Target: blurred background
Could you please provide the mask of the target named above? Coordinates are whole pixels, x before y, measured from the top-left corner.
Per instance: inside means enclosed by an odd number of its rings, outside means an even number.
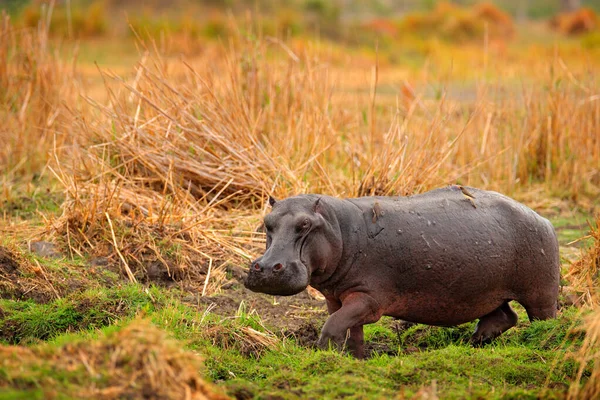
[[[55,35],[65,37],[114,37],[131,35],[131,28],[152,35],[184,33],[192,37],[213,38],[226,36],[230,27],[227,20],[232,17],[246,17],[250,14],[261,18],[262,30],[265,34],[292,36],[315,35],[352,44],[360,44],[369,40],[373,33],[391,40],[408,34],[439,35],[448,40],[464,40],[478,36],[484,29],[487,22],[492,35],[507,38],[513,34],[513,23],[529,22],[542,23],[563,34],[588,34],[598,28],[597,13],[600,9],[600,0],[498,0],[494,1],[458,0],[452,2],[428,0],[291,0],[178,0],[170,1],[152,0],[148,1],[130,0],[2,0],[0,7],[6,9],[14,20],[24,26],[36,26],[42,17],[51,21],[50,30]],[[53,8],[51,15],[45,15],[49,7]]]

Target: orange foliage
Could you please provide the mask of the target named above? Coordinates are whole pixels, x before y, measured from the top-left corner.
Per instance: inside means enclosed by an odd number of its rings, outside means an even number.
[[[395,37],[398,32],[398,27],[394,22],[387,19],[379,18],[381,19],[373,19],[367,22],[362,27],[370,31],[383,36]]]
[[[554,29],[564,34],[574,35],[591,32],[599,28],[599,20],[595,11],[585,7],[570,13],[562,13],[555,16],[550,20],[550,26]]]
[[[509,15],[491,3],[487,2],[478,4],[472,7],[460,7],[453,3],[444,1],[437,4],[435,8],[429,13],[415,13],[407,15],[403,21],[403,27],[407,32],[426,34],[436,34],[451,40],[468,40],[482,37],[486,32],[489,37],[499,39],[508,39],[512,37],[514,32],[513,20]]]
[[[488,2],[480,3],[474,6],[473,11],[475,17],[488,22],[490,29],[494,30],[493,36],[511,37],[514,32],[514,28],[513,21],[510,15],[503,11],[493,4]]]

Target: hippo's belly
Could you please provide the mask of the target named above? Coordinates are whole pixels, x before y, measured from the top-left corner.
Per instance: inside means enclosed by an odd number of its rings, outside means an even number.
[[[477,298],[454,299],[447,293],[438,293],[406,293],[398,296],[385,307],[384,315],[412,322],[440,326],[453,326],[475,320],[495,310],[507,300],[513,300],[510,292],[495,291],[481,294]]]

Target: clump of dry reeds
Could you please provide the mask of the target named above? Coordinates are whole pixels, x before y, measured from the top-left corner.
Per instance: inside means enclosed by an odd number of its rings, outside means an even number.
[[[599,289],[600,283],[600,213],[595,217],[595,225],[588,221],[590,229],[589,234],[581,239],[593,239],[590,247],[583,251],[581,258],[572,263],[569,268],[569,273],[564,277],[569,280],[573,288],[577,293],[581,293],[581,302],[590,306],[596,306],[600,304],[600,293]]]
[[[258,359],[265,351],[273,348],[280,343],[279,339],[271,332],[262,332],[248,326],[237,328],[233,328],[218,324],[211,326],[205,333],[212,341],[213,344],[224,349],[236,348],[243,356],[251,356]]]
[[[0,22],[0,122],[0,169],[7,178],[25,173],[38,173],[47,162],[49,152],[54,147],[58,149],[65,143],[71,140],[67,132],[62,130],[70,119],[67,104],[73,107],[76,87],[74,65],[64,62],[51,46],[46,25],[42,23],[35,29],[17,29],[11,23],[9,16],[3,13]]]
[[[44,373],[37,377],[47,395],[57,392],[67,396],[113,399],[145,397],[167,399],[228,399],[200,377],[199,372],[202,367],[202,360],[197,354],[182,349],[181,344],[170,339],[165,332],[158,329],[146,321],[138,320],[117,332],[99,338],[93,341],[70,343],[56,349],[44,347],[29,349],[21,347],[0,346],[0,366],[10,375],[0,377],[0,387],[10,385],[11,377],[18,379],[20,372],[27,371],[51,370],[74,377],[66,385],[62,376]]]
[[[600,307],[600,293],[599,289],[600,279],[600,213],[595,220],[595,226],[590,222],[590,234],[583,238],[591,238],[592,242],[589,248],[584,251],[580,259],[571,264],[569,272],[565,278],[569,280],[575,291],[580,294],[581,303],[592,309],[591,313],[586,316],[580,329],[586,333],[582,345],[570,355],[579,365],[577,373],[570,388],[568,398],[573,399],[591,399],[600,397]]]

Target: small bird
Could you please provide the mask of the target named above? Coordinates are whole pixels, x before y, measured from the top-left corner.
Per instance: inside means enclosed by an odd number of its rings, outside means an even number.
[[[382,210],[379,202],[378,201],[375,201],[374,205],[373,203],[373,212],[372,223],[376,223],[380,216],[381,217],[383,214],[383,210]]]
[[[466,188],[461,185],[457,185],[458,187],[461,191],[464,197],[472,204],[474,208],[477,208],[474,201],[475,197],[475,196],[470,193]]]

